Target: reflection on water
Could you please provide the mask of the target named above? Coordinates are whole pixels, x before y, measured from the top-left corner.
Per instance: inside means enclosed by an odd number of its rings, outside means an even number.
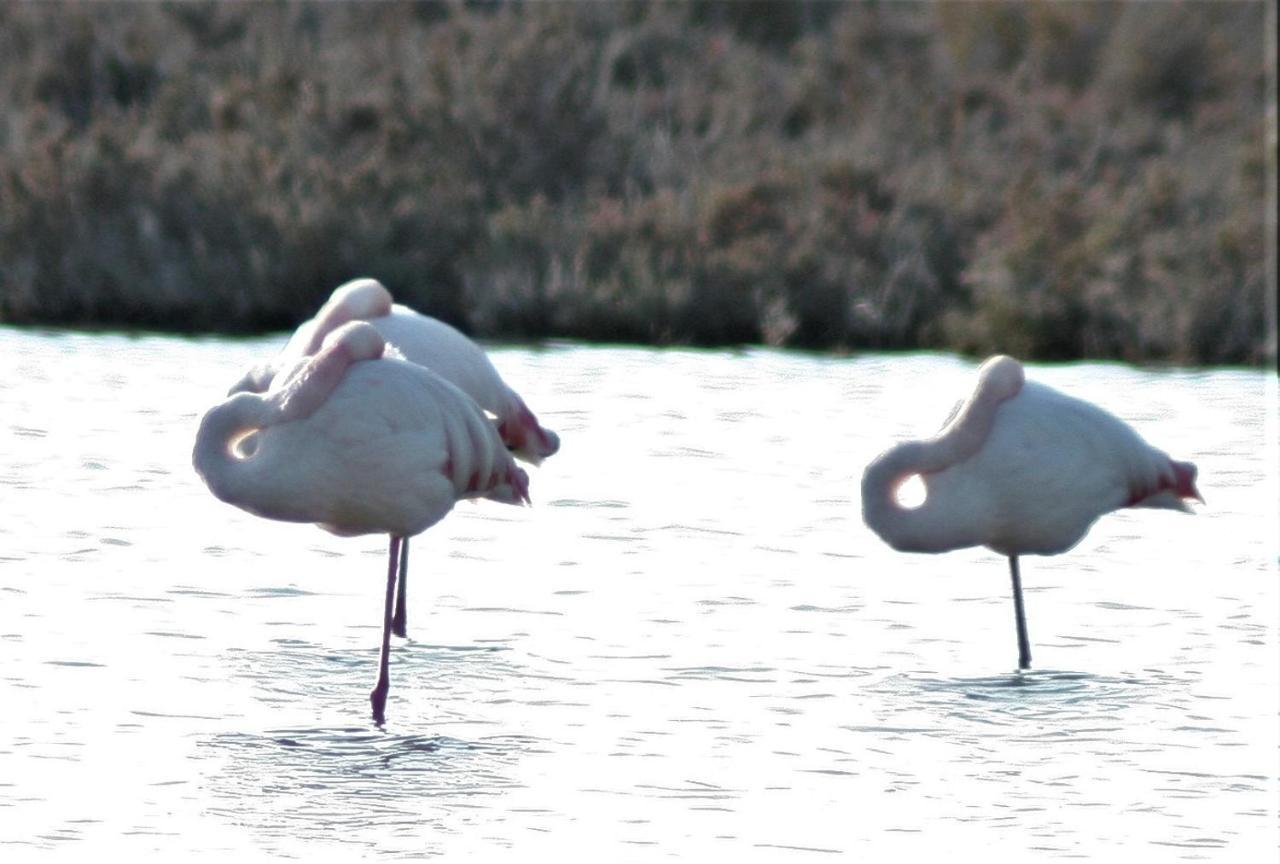
[[[258,734],[234,733],[218,734],[203,742],[201,758],[216,760],[225,767],[209,776],[207,812],[255,832],[269,851],[284,851],[293,846],[328,842],[343,836],[350,842],[380,849],[386,839],[425,837],[449,828],[451,811],[460,807],[475,809],[512,787],[511,770],[520,752],[532,743],[526,739],[495,737],[470,743],[445,736],[384,734],[367,727],[266,730]]]
[[[962,859],[1001,850],[1040,857],[1268,860],[1275,855],[1278,733],[1275,433],[1265,375],[1237,371],[1151,372],[1100,364],[1035,368],[1032,375],[1122,413],[1163,450],[1198,463],[1207,504],[1195,517],[1136,511],[1107,517],[1068,555],[1023,560],[1034,669],[1019,674],[1005,560],[981,549],[928,557],[895,554],[860,525],[857,492],[862,465],[895,439],[933,432],[971,379],[972,364],[944,356],[832,358],[769,351],[713,352],[602,348],[494,349],[497,364],[565,443],[562,452],[532,473],[533,509],[464,505],[416,541],[410,639],[395,642],[386,730],[368,720],[380,628],[384,538],[336,539],[313,528],[262,521],[213,500],[188,466],[196,422],[246,365],[276,344],[0,331],[0,352],[12,371],[0,389],[0,858],[31,853],[283,857],[557,854],[572,860],[739,859],[942,853]]]

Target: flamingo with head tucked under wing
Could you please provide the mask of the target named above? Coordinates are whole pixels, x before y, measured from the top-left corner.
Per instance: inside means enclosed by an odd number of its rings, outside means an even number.
[[[1099,407],[1026,379],[1021,363],[1007,356],[995,356],[981,364],[976,390],[933,439],[900,443],[873,460],[865,470],[861,488],[864,523],[898,551],[938,553],[980,544],[1009,557],[1021,669],[1028,669],[1031,659],[1017,557],[1024,554],[1058,554],[1075,546],[1101,515],[1125,507],[1157,507],[1190,512],[1185,499],[1203,500],[1196,488],[1196,468],[1192,463],[1176,461],[1144,441],[1129,425]],[[895,497],[902,484],[915,475],[923,480],[927,497],[918,508],[903,507]]]
[[[483,409],[495,415],[499,435],[515,457],[536,465],[559,450],[560,442],[556,433],[542,426],[520,396],[505,383],[483,350],[459,331],[445,323],[393,302],[390,292],[375,279],[361,277],[337,287],[315,317],[300,325],[279,355],[270,362],[251,368],[229,392],[265,392],[281,373],[317,351],[328,335],[349,321],[366,321],[379,331],[387,343],[409,362],[427,367],[466,393]],[[406,634],[406,606],[408,538],[400,544],[399,588],[393,621],[393,633],[403,638]]]
[[[392,535],[378,681],[371,695],[374,719],[382,724],[389,685],[389,648],[400,543],[436,524],[463,498],[484,498],[510,504],[528,503],[528,476],[516,465],[491,422],[472,399],[429,369],[384,354],[385,342],[373,325],[352,321],[328,333],[315,353],[293,366],[266,394],[240,392],[208,411],[201,421],[193,453],[193,465],[217,498],[262,517],[296,522],[312,522],[342,537],[376,532]]]

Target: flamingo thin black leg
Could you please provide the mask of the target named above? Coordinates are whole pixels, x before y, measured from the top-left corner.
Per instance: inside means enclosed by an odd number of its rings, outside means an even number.
[[[1031,657],[1019,568],[1017,556],[1010,556],[1009,558],[1012,581],[1019,651],[1019,670],[1030,669]]]
[[[399,564],[398,591],[392,623],[392,631],[397,637],[405,638],[407,633],[406,626],[406,598],[409,538],[405,537],[401,540]],[[395,557],[394,550],[391,557]],[[393,542],[399,538],[393,538]]]
[[[392,535],[390,549],[384,614],[384,622],[379,663],[379,673],[377,682],[370,696],[373,715],[376,724],[381,726],[385,719],[385,707],[389,686],[389,655],[393,613],[394,598],[396,594],[396,586],[401,538]]]

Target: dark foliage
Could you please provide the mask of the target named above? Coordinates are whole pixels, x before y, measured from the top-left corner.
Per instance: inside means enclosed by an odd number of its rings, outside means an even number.
[[[240,332],[288,326],[311,314],[337,283],[362,274],[379,278],[401,299],[483,336],[705,344],[764,343],[826,349],[942,348],[1043,358],[1096,357],[1206,363],[1264,362],[1269,148],[1263,3],[843,3],[824,0],[692,0],[688,2],[224,3],[0,3],[0,321]]]

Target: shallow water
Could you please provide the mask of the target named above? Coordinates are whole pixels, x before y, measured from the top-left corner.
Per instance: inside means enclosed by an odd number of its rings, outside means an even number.
[[[707,352],[564,346],[492,349],[496,364],[565,443],[561,453],[531,473],[534,508],[465,504],[414,543],[408,641],[395,640],[386,728],[368,719],[380,627],[386,538],[337,539],[312,527],[262,521],[213,499],[189,466],[196,422],[244,368],[280,343],[0,332],[0,614],[0,858],[19,861],[34,853],[281,857],[557,854],[570,860],[796,859],[830,853],[988,855],[995,850],[1058,858],[1111,858],[1128,849],[1148,860],[1272,860],[1276,849],[1280,762],[1274,380],[1250,371],[1146,371],[1101,364],[1030,368],[1032,376],[1113,409],[1171,455],[1198,463],[1206,505],[1193,517],[1152,510],[1109,515],[1068,555],[1023,560],[1035,670],[1019,676],[1006,565],[982,548],[938,556],[896,554],[861,525],[858,483],[864,464],[892,441],[932,433],[972,382],[972,363],[944,356],[834,358],[771,351]]]

